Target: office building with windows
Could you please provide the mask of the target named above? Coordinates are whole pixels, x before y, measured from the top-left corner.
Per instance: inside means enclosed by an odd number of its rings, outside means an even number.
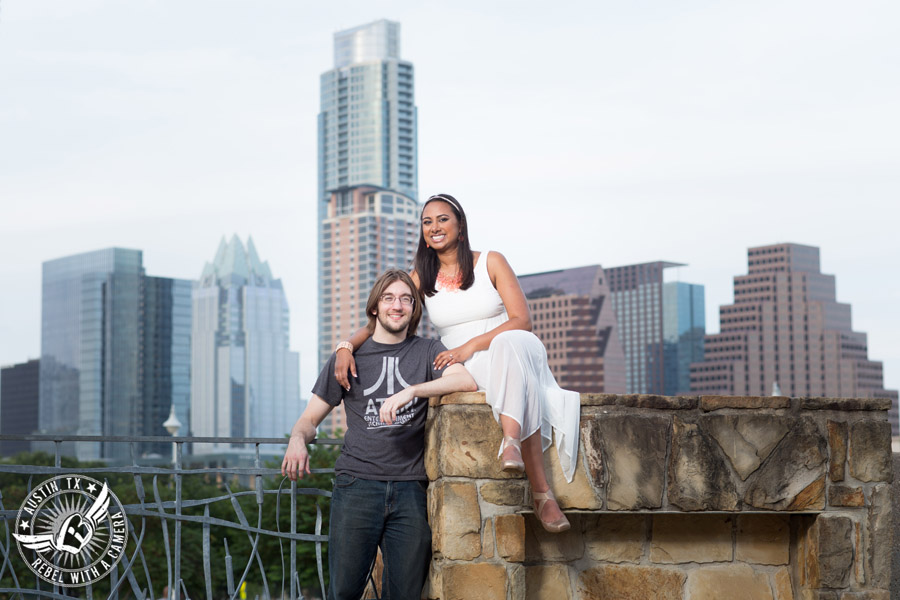
[[[260,260],[251,238],[245,248],[236,235],[227,241],[223,238],[212,263],[207,263],[193,291],[192,311],[191,382],[191,433],[196,436],[239,437],[285,437],[302,410],[299,395],[299,354],[289,350],[289,310],[281,281],[274,278],[268,264]],[[220,453],[241,450],[229,444],[194,444],[194,453]]]
[[[705,394],[748,395],[770,395],[776,383],[783,395],[873,398],[889,398],[893,400],[892,427],[897,435],[896,410],[898,391],[884,389],[882,363],[868,359],[867,335],[852,330],[850,305],[836,301],[835,276],[820,273],[819,248],[791,243],[784,243],[748,249],[748,273],[734,277],[734,304],[720,306],[720,333],[705,336],[705,359],[693,365],[691,371],[692,391]]]
[[[663,356],[664,372],[663,394],[670,396],[691,394],[690,367],[692,363],[702,360],[704,355],[705,315],[704,286],[681,282],[665,282],[663,286]]]
[[[626,393],[653,394],[662,394],[665,388],[664,383],[665,376],[663,334],[663,270],[681,264],[658,261],[649,263],[607,268],[606,272],[617,322],[619,338],[625,354],[626,366]]]
[[[162,424],[174,402],[180,418],[187,422],[186,378],[190,376],[187,356],[189,345],[189,323],[185,322],[190,282],[146,276],[142,265],[142,252],[138,250],[110,248],[47,261],[43,264],[41,353],[39,393],[39,429],[43,433],[114,436],[163,435]],[[129,459],[131,450],[124,444],[92,444],[76,445],[65,443],[61,450],[80,459]],[[139,446],[140,453],[154,452],[150,446]],[[160,344],[169,344],[169,352],[159,351]],[[174,383],[169,388],[156,380]],[[144,396],[152,389],[155,399]]]
[[[318,331],[319,365],[323,367],[338,341],[345,339],[364,321],[364,306],[372,283],[385,268],[410,269],[419,232],[417,194],[417,120],[414,96],[414,73],[413,64],[400,58],[400,24],[386,20],[374,22],[334,34],[334,67],[320,76],[320,111],[318,121],[319,178],[317,205],[318,225]],[[342,407],[337,407],[320,429],[334,433],[345,428]],[[419,333],[430,331],[429,325],[423,321]]]
[[[321,332],[319,339],[319,362],[324,365],[339,341],[348,339],[355,331],[367,323],[365,308],[373,284],[383,271],[389,268],[398,268],[409,272],[414,259],[419,233],[419,204],[412,199],[392,191],[372,186],[356,186],[332,191],[323,223],[322,281]],[[342,407],[333,410],[321,427],[324,432],[335,433],[347,429]],[[423,319],[418,331],[419,335],[429,335],[430,325]]]
[[[625,369],[624,354],[616,331],[616,322],[610,298],[611,293],[602,266],[595,265],[527,275],[519,277],[520,284],[526,296],[532,319],[533,331],[541,340],[547,350],[549,366],[561,388],[586,393],[625,393]]]
[[[30,434],[38,432],[39,372],[39,359],[33,359],[24,363],[7,366],[0,368],[0,434]],[[8,457],[20,452],[31,452],[31,442],[27,441],[5,440],[0,442],[0,457]]]

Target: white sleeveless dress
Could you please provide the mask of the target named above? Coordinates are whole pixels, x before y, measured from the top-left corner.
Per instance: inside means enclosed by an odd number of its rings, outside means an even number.
[[[540,429],[543,450],[549,448],[554,431],[561,469],[570,483],[574,475],[579,438],[580,394],[561,389],[550,371],[544,346],[533,333],[521,330],[503,331],[493,339],[488,349],[477,352],[464,364],[481,390],[486,391],[486,399],[498,421],[500,415],[506,415],[520,424],[524,440]],[[474,284],[467,290],[437,290],[435,295],[424,300],[428,315],[448,350],[457,347],[473,338],[493,329],[509,319],[500,295],[491,282],[487,267],[488,252],[482,252],[474,268]]]

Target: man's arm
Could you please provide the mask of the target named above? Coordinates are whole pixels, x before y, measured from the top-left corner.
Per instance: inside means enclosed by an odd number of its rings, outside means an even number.
[[[292,428],[287,450],[282,463],[282,474],[286,476],[293,481],[304,477],[304,473],[309,474],[310,472],[308,451],[306,445],[315,438],[317,427],[331,411],[333,407],[317,396],[313,395],[303,413]]]
[[[416,397],[436,397],[455,392],[468,391],[474,391],[478,389],[475,381],[462,364],[456,363],[445,368],[441,377],[438,379],[423,383],[412,385],[387,399],[382,405],[379,412],[380,420],[387,424],[392,424],[396,418],[397,411]]]

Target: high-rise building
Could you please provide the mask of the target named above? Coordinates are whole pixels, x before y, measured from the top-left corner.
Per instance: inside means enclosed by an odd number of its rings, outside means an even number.
[[[752,248],[748,252],[748,274],[734,277],[734,304],[720,306],[720,333],[705,336],[705,361],[693,364],[691,371],[692,390],[702,394],[769,395],[775,384],[787,396],[808,396],[890,398],[897,404],[898,391],[883,389],[882,362],[868,360],[866,333],[852,331],[850,305],[836,301],[835,276],[820,273],[819,248],[791,243],[783,243]],[[893,427],[896,436],[897,424],[894,417]]]
[[[625,366],[624,355],[616,330],[616,322],[610,299],[610,290],[601,266],[595,265],[521,276],[519,281],[527,299],[532,318],[533,331],[541,340],[547,350],[549,367],[562,388],[580,392],[621,393],[625,392]]]
[[[39,428],[42,433],[114,436],[133,436],[165,433],[161,426],[174,402],[180,418],[187,420],[187,399],[183,392],[185,377],[189,376],[187,357],[189,326],[182,321],[189,299],[187,292],[190,282],[148,277],[144,273],[141,250],[110,248],[48,261],[43,264],[42,311],[42,339],[40,369]],[[127,459],[131,453],[126,444],[63,444],[62,451],[83,460],[104,458]],[[169,340],[171,350],[168,354],[157,351],[161,340]],[[138,447],[142,453],[155,451],[148,444]],[[176,382],[176,388],[165,388],[164,380]],[[154,400],[144,395],[153,389]]]
[[[39,371],[39,359],[35,359],[22,363],[0,368],[0,434],[29,434],[36,433],[38,429]],[[31,442],[25,441],[3,440],[0,444],[0,456],[10,456],[19,452],[27,452],[31,450]]]
[[[409,271],[414,260],[419,230],[419,204],[412,199],[392,191],[370,186],[357,186],[336,190],[331,193],[322,227],[323,245],[320,288],[323,292],[320,315],[322,325],[319,340],[319,365],[324,365],[338,343],[366,324],[365,308],[370,291],[375,281],[386,268],[398,268]],[[332,412],[320,428],[332,434],[346,429],[343,407],[339,406]],[[429,324],[422,322],[418,331],[419,335],[428,332]]]
[[[183,424],[177,435],[188,435],[190,420],[190,362],[192,317],[191,312],[192,282],[188,280],[154,277],[147,276],[143,281],[141,364],[141,396],[143,404],[142,436],[170,436],[163,425],[174,405],[176,417]],[[171,452],[171,446],[166,442],[156,444],[145,444],[146,451],[166,456]]]
[[[692,363],[702,360],[704,355],[705,315],[704,286],[681,282],[668,282],[663,284],[663,333],[664,395],[670,396],[691,394],[690,367]]]
[[[414,98],[414,76],[412,63],[400,59],[400,23],[381,20],[336,33],[334,37],[334,68],[321,75],[321,110],[318,121],[319,149],[319,186],[320,216],[331,191],[344,187],[365,184],[393,190],[417,200],[417,119]]]
[[[319,145],[318,228],[318,294],[319,312],[318,331],[319,363],[322,367],[339,340],[345,339],[365,321],[364,308],[371,285],[385,268],[410,269],[419,232],[417,196],[417,119],[414,98],[414,75],[412,63],[400,59],[400,24],[385,19],[336,33],[334,37],[334,68],[321,75],[321,108],[318,124]],[[320,428],[332,433],[345,429],[342,407],[337,407]],[[431,330],[426,321],[420,325],[420,334]]]
[[[676,302],[681,298],[678,294],[666,296],[664,292],[663,272],[666,268],[684,266],[678,263],[658,261],[648,263],[606,268],[621,343],[625,353],[626,367],[626,393],[653,394],[665,394],[678,386],[673,383],[667,384],[664,319],[667,313],[677,318],[682,312],[677,308],[665,309],[666,298]],[[668,375],[677,377],[675,366],[670,364]]]
[[[196,436],[241,437],[284,437],[302,410],[299,397],[299,354],[289,350],[289,310],[281,281],[273,277],[268,263],[260,261],[251,238],[245,248],[236,235],[228,242],[223,238],[212,263],[207,263],[193,291],[191,367],[191,433]],[[229,452],[232,444],[194,444],[194,453]]]

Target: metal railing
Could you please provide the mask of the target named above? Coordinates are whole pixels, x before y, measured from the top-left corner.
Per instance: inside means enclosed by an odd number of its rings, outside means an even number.
[[[0,460],[0,479],[9,489],[0,488],[0,598],[95,598],[151,600],[161,598],[171,600],[231,598],[237,600],[247,596],[247,584],[251,585],[252,597],[304,599],[298,569],[298,543],[308,557],[314,548],[316,582],[306,584],[307,594],[325,596],[322,544],[328,541],[327,531],[323,534],[323,506],[331,496],[331,491],[302,485],[282,477],[279,466],[264,466],[260,445],[286,446],[285,438],[123,437],[29,435],[2,435],[0,440],[52,445],[52,465],[12,464],[9,459]],[[58,567],[65,559],[60,552],[24,550],[13,534],[16,526],[27,528],[17,517],[26,502],[42,493],[38,486],[49,479],[64,474],[117,482],[116,491],[133,502],[121,504],[127,517],[128,541],[121,558],[101,580],[77,588],[48,582],[28,566],[39,551]],[[74,466],[60,450],[68,443],[128,444],[131,462],[92,462]],[[215,455],[182,453],[186,444],[244,445],[250,466],[234,466],[235,451]],[[315,501],[315,519],[313,532],[298,532],[298,500]],[[153,444],[173,444],[173,459],[141,457],[139,450]],[[205,497],[186,497],[185,482],[205,488]],[[152,573],[159,573],[165,560],[165,581],[154,581]],[[341,440],[320,439],[314,443],[337,447]],[[312,469],[313,475],[334,473],[332,467]],[[214,589],[214,578],[220,582],[225,571],[225,589]],[[186,582],[186,572],[195,582],[202,581],[204,590]],[[196,571],[198,555],[202,551],[202,578]],[[15,499],[15,507],[4,504]],[[230,549],[227,534],[233,535]],[[84,544],[83,554],[91,550]],[[56,498],[57,506],[66,503]],[[277,459],[274,451],[268,458]]]

